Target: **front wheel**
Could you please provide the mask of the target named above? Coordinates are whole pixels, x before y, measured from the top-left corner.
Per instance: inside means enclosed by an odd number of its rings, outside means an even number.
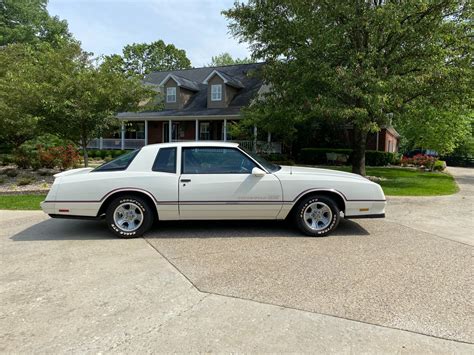
[[[295,222],[299,229],[306,235],[320,237],[327,235],[337,228],[340,220],[340,212],[336,203],[330,197],[313,195],[303,199],[297,204],[295,216]]]
[[[153,225],[153,213],[148,203],[142,198],[134,196],[122,196],[113,200],[108,207],[106,211],[106,219],[109,230],[115,235],[122,238],[132,238],[141,236]]]

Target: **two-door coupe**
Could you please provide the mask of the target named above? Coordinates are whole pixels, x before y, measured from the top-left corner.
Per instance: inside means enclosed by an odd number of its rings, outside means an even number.
[[[52,217],[65,218],[100,218],[105,216],[109,229],[118,237],[137,237],[146,232],[156,220],[182,220],[279,219],[292,218],[303,233],[312,236],[325,236],[336,228],[342,215],[346,218],[383,217],[386,203],[384,194],[380,186],[359,175],[323,169],[292,166],[279,166],[268,162],[258,156],[242,150],[236,143],[214,142],[182,142],[149,145],[121,156],[95,169],[87,168],[70,170],[55,175],[55,181],[45,200],[41,204],[43,211]]]

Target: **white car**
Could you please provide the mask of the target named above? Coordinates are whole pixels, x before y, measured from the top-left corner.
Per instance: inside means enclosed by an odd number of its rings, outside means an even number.
[[[292,166],[280,166],[269,163],[260,157],[242,150],[236,143],[216,142],[182,142],[150,145],[124,155],[95,169],[85,168],[66,171],[55,175],[55,181],[45,200],[41,204],[43,211],[52,217],[63,218],[105,218],[111,231],[119,237],[135,237],[143,235],[156,220],[240,220],[257,219],[278,220],[292,218],[303,233],[312,236],[325,236],[338,226],[342,213],[345,218],[383,218],[386,202],[384,194],[380,186],[359,175],[331,170]]]

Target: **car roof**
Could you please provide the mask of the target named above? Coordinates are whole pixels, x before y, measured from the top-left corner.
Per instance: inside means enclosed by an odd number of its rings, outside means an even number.
[[[164,147],[175,147],[179,146],[184,147],[200,147],[198,146],[205,147],[238,147],[239,144],[234,142],[214,141],[188,141],[186,142],[177,142],[165,143],[151,144],[144,147],[141,149],[147,148],[154,149]]]

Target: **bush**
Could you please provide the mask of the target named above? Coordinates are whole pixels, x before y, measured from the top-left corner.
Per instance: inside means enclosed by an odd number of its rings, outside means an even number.
[[[0,178],[0,185],[5,183],[5,178]]]
[[[38,169],[38,174],[41,176],[47,176],[52,175],[54,174],[54,170],[45,168],[40,168],[42,169]]]
[[[33,151],[29,151],[24,148],[19,147],[21,148],[16,149],[13,156],[13,162],[20,168],[25,169],[30,168],[33,162],[33,161],[37,159],[37,153]]]
[[[20,177],[22,178],[18,179],[17,184],[19,186],[23,186],[28,185],[35,181],[34,177],[26,176],[24,177]]]
[[[344,155],[348,157],[347,163],[350,163],[352,158],[352,149],[324,148],[303,148],[300,153],[299,160],[305,164],[328,164],[327,153],[334,153],[340,155]],[[399,164],[400,160],[400,155],[397,153],[379,151],[367,150],[365,155],[366,159],[366,164],[369,166],[385,166],[391,164]]]
[[[109,162],[113,160],[114,159],[110,156],[106,156],[104,159],[105,162]]]
[[[10,154],[4,154],[0,155],[0,164],[4,166],[8,165],[13,163],[13,156]]]
[[[344,155],[350,156],[352,149],[324,148],[303,148],[300,153],[299,159],[302,163],[307,164],[327,164],[327,158],[326,154],[329,153],[343,154]]]
[[[442,160],[438,160],[434,162],[433,170],[438,171],[444,171],[446,168],[446,162]]]

